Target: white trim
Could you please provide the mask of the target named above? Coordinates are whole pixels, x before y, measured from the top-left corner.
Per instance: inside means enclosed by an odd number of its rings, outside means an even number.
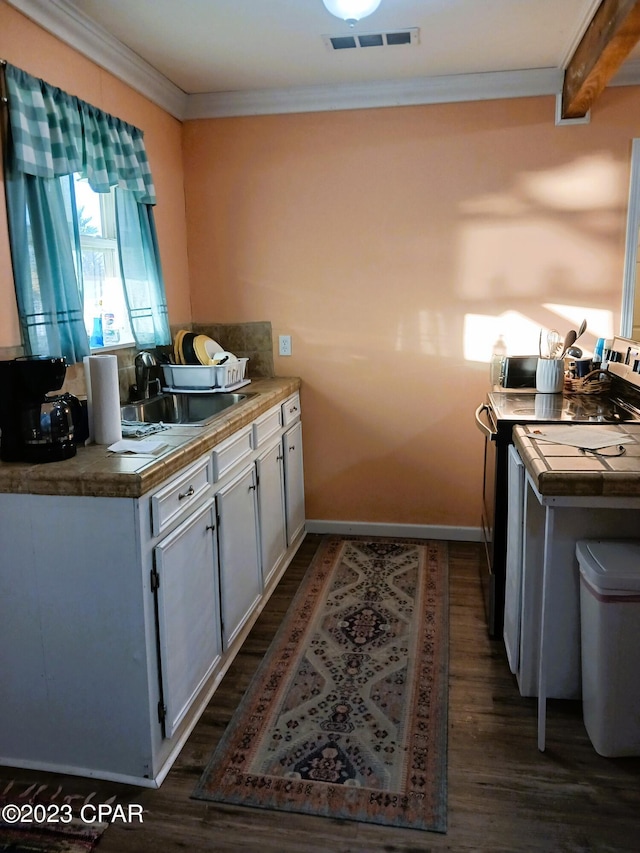
[[[334,86],[315,86],[233,92],[226,92],[189,95],[186,119],[324,111],[416,105],[550,95],[554,95],[562,88],[562,71],[552,68],[523,71],[452,75],[430,78],[416,78],[360,84],[346,84]]]
[[[441,526],[431,525],[385,523],[350,522],[331,520],[307,520],[305,524],[306,533],[375,536],[405,538],[430,539],[478,542],[482,542],[482,532],[480,527]]]
[[[10,4],[48,31],[104,68],[180,120],[201,118],[275,114],[484,100],[558,94],[562,87],[562,70],[547,68],[508,72],[493,72],[330,86],[317,86],[187,95],[149,64],[66,0],[7,0]]]
[[[609,86],[619,86],[640,85],[640,60],[632,60],[624,63],[622,67],[610,82]]]
[[[556,95],[555,122],[556,126],[588,124],[590,123],[590,109],[584,116],[576,118],[562,118],[562,106],[563,96],[561,92]]]
[[[636,284],[637,260],[638,241],[640,224],[640,138],[634,138],[632,142],[630,179],[629,184],[628,210],[626,232],[624,273],[620,326],[622,336],[631,338],[633,327],[633,321]]]
[[[186,111],[188,96],[157,70],[83,13],[65,0],[7,0],[10,4],[39,25],[117,77],[179,120],[183,119]]]

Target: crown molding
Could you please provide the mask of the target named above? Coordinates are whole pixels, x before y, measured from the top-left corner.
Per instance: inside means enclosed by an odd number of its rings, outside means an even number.
[[[49,32],[114,75],[181,121],[186,111],[188,95],[121,42],[80,11],[63,0],[6,0],[9,4]]]
[[[187,119],[343,110],[513,98],[547,95],[555,96],[562,91],[563,69],[551,68],[469,74],[329,86],[314,86],[198,94],[188,95],[122,43],[65,0],[6,0],[14,7],[48,31],[113,74],[178,119]],[[640,85],[640,62],[628,62],[609,85]]]
[[[621,86],[640,85],[640,60],[627,60],[609,84],[611,86]]]
[[[562,88],[562,72],[557,69],[535,69],[527,71],[469,74],[375,82],[363,84],[347,84],[332,86],[315,86],[189,95],[185,119],[310,112],[413,105],[549,95],[555,95]]]

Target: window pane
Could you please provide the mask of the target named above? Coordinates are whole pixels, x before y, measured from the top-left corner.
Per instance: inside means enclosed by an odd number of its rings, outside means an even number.
[[[76,174],[75,179],[76,203],[80,232],[81,235],[91,235],[106,236],[103,228],[100,201],[98,196],[91,188],[86,180]]]
[[[134,344],[119,268],[118,246],[115,237],[115,201],[113,191],[109,194],[95,194],[86,180],[76,174],[75,181],[76,203],[82,253],[82,266],[84,286],[84,320],[92,349],[120,344]]]

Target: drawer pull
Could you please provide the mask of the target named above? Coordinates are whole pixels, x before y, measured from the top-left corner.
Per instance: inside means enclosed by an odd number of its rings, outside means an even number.
[[[248,491],[255,491],[256,489],[256,485],[252,485],[248,487]]]
[[[291,452],[295,450],[295,445],[291,445],[289,448],[289,452]]]
[[[192,485],[191,485],[188,490],[184,493],[179,493],[178,496],[178,500],[183,500],[183,499],[191,497],[195,492],[195,491]]]
[[[211,524],[212,525],[206,525],[206,530],[209,531],[214,531],[215,529],[215,525]]]

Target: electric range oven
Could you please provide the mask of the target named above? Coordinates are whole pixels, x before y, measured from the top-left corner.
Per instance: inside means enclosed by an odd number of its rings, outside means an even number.
[[[604,396],[548,394],[537,393],[533,390],[495,391],[488,393],[486,402],[480,405],[475,412],[476,425],[485,436],[482,508],[482,531],[485,548],[485,558],[482,563],[482,582],[489,637],[497,639],[502,637],[504,613],[508,506],[508,456],[513,426],[534,423],[559,423],[602,424],[640,421],[640,393],[626,382],[614,377],[610,391]]]

